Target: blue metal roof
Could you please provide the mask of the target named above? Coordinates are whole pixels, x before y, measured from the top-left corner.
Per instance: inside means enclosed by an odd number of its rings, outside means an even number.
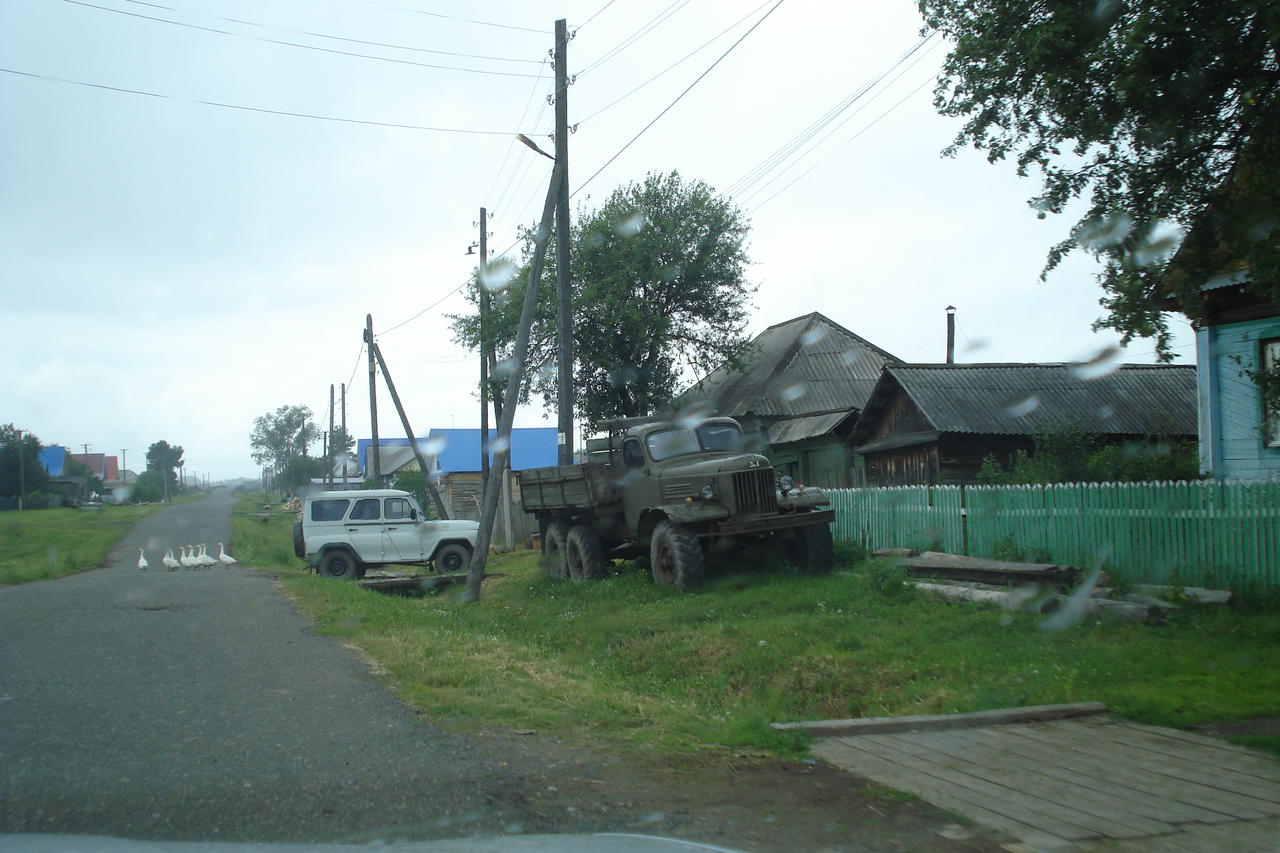
[[[437,457],[437,466],[442,474],[461,472],[478,472],[480,468],[480,446],[481,430],[476,429],[432,429],[429,435],[418,439],[420,447],[425,455]],[[515,428],[512,432],[511,462],[513,471],[557,465],[556,427],[543,428]],[[369,439],[359,439],[357,443],[357,459],[361,470],[366,470],[366,454],[373,441]],[[381,447],[409,446],[408,438],[379,438]],[[492,428],[489,432],[491,442],[496,439],[497,431]],[[494,456],[491,448],[490,459]]]
[[[68,448],[54,445],[42,448],[39,454],[39,460],[49,476],[56,477],[62,476],[64,466]]]

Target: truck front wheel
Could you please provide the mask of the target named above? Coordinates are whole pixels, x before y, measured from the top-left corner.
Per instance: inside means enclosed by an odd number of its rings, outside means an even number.
[[[555,580],[564,580],[567,574],[567,563],[566,556],[569,525],[565,520],[554,520],[547,526],[544,550],[543,563],[550,577]]]
[[[571,528],[568,533],[565,554],[569,577],[576,582],[603,579],[605,574],[603,545],[599,536],[595,529],[587,525],[578,525]]]
[[[822,524],[801,528],[796,531],[788,549],[790,560],[803,575],[825,575],[831,572],[834,560],[833,551],[833,540],[829,524]]]
[[[651,542],[651,569],[653,580],[657,583],[676,586],[681,589],[689,589],[700,585],[704,574],[704,557],[701,545],[692,530],[686,526],[665,520],[658,523],[653,532]]]

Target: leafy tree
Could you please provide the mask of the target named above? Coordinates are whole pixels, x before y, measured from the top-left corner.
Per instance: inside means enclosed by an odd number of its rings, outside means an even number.
[[[1087,197],[1088,210],[1063,241],[1051,248],[1042,278],[1073,250],[1081,248],[1105,262],[1100,277],[1107,314],[1094,325],[1118,330],[1126,343],[1136,336],[1155,338],[1159,351],[1167,356],[1169,336],[1162,310],[1171,291],[1192,321],[1204,317],[1199,287],[1214,277],[1247,268],[1252,291],[1268,299],[1280,300],[1280,145],[1280,62],[1277,57],[1280,8],[1273,0],[1100,0],[1091,3],[1056,0],[917,0],[926,23],[955,41],[935,90],[935,105],[942,114],[966,119],[948,154],[969,143],[995,161],[1015,154],[1019,175],[1035,169],[1043,176],[1043,190],[1031,203],[1042,215],[1061,212],[1074,197]]]
[[[102,481],[88,464],[68,456],[64,461],[62,474],[66,477],[76,477],[83,478],[85,483],[85,495],[86,499],[91,493],[101,495],[106,487]]]
[[[179,490],[176,469],[183,464],[182,458],[184,450],[181,446],[171,445],[164,439],[151,444],[148,448],[146,455],[146,462],[147,470],[153,470],[159,472],[161,478],[162,488],[161,498],[176,495]],[[163,484],[167,483],[167,490]]]
[[[0,497],[17,497],[21,491],[30,494],[49,490],[48,474],[38,459],[42,446],[38,438],[28,431],[22,431],[10,423],[0,426]],[[18,477],[20,460],[22,476]]]
[[[414,496],[425,514],[426,518],[436,518],[434,504],[427,490],[427,484],[422,472],[416,469],[403,469],[395,474],[395,488],[406,491]]]
[[[251,456],[257,464],[280,472],[284,471],[295,458],[307,456],[307,449],[319,438],[320,430],[309,407],[284,405],[274,411],[257,416],[250,436]]]
[[[744,213],[699,180],[686,181],[675,171],[618,188],[593,212],[580,207],[572,231],[575,409],[586,422],[650,413],[673,397],[683,368],[702,374],[743,354],[747,301],[754,288],[745,279],[747,224]],[[486,328],[498,351],[493,399],[502,399],[507,361],[516,332],[532,254],[532,240],[526,240],[522,267],[490,275],[486,287],[497,290]],[[550,409],[557,405],[557,357],[555,264],[547,264],[540,286],[539,304],[531,335],[528,362],[531,390],[545,398]],[[452,317],[455,340],[474,349],[480,345],[479,313]],[[479,289],[473,285],[469,299],[478,305]]]
[[[165,497],[164,474],[158,469],[149,468],[141,473],[130,487],[129,500],[136,503],[153,503],[162,501]]]
[[[276,473],[273,483],[275,488],[283,492],[297,492],[299,488],[310,484],[312,478],[319,478],[324,476],[324,459],[317,457],[305,457],[300,455],[292,458]]]

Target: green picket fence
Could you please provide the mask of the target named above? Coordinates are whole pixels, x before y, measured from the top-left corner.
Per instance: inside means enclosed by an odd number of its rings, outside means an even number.
[[[1280,588],[1280,481],[1209,481],[1185,482],[1055,484],[1043,486],[923,486],[837,490],[831,493],[836,515],[835,538],[859,541],[871,548],[892,547],[930,548],[981,557],[1017,557],[1106,569],[1114,577],[1133,582],[1220,586],[1251,584]]]

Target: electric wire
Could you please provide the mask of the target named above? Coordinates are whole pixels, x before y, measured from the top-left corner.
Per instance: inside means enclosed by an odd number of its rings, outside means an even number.
[[[650,32],[688,4],[689,0],[676,0],[660,12],[656,16],[599,58],[590,63],[574,76],[581,77],[618,55]]]
[[[69,4],[161,23],[239,38],[250,39],[267,43],[330,54],[425,68],[495,76],[530,78],[536,75],[521,72],[478,69],[428,63],[407,59],[367,54],[250,35],[211,27],[172,20],[89,3],[84,0],[62,0]]]
[[[748,202],[782,177],[815,151],[832,136],[846,125],[864,109],[885,93],[931,52],[932,48],[921,54],[881,88],[860,104],[841,121],[829,130],[816,142],[761,185],[764,173],[751,182],[755,187],[740,198],[743,203]],[[877,84],[885,79],[883,75],[873,85]],[[910,94],[914,94],[921,86],[917,86]],[[740,191],[739,195],[748,188],[749,184]],[[940,42],[935,42],[935,47]]]
[[[597,17],[611,6],[617,0],[608,0],[608,2],[585,20],[582,24],[577,25],[574,29],[575,33],[593,21]]]
[[[602,107],[576,122],[574,126],[577,127],[597,116],[639,91],[702,51],[767,6],[772,0],[765,1],[695,49],[639,85]]]
[[[571,194],[575,195],[588,185],[681,100],[725,58],[780,7],[785,0],[778,1],[687,87],[666,107],[660,112],[633,137],[625,144]]]
[[[46,75],[0,67],[0,72],[30,78],[115,92],[242,111],[339,123],[409,130],[477,135],[508,136],[513,134],[508,130],[481,130],[420,125],[349,118],[242,105],[209,100],[184,98],[143,90],[133,89]]]
[[[540,35],[551,35],[550,31],[540,29],[460,17],[407,7],[399,7],[406,11],[427,16],[464,22],[480,25],[539,34]]]
[[[547,59],[544,55],[538,76],[534,82],[520,118],[517,123],[517,127],[523,126],[534,99],[538,92],[546,67]],[[495,174],[493,181],[483,198],[491,199],[513,151],[520,142],[514,136],[507,148],[501,165]]]
[[[502,62],[538,64],[540,60],[484,55],[440,50],[332,35],[318,32],[278,27],[242,19],[219,16],[213,16],[215,19],[271,31],[296,34],[350,43],[423,53]],[[179,8],[135,0],[123,0],[132,4],[177,13],[188,11]],[[186,24],[178,24],[184,26],[193,26]]]

